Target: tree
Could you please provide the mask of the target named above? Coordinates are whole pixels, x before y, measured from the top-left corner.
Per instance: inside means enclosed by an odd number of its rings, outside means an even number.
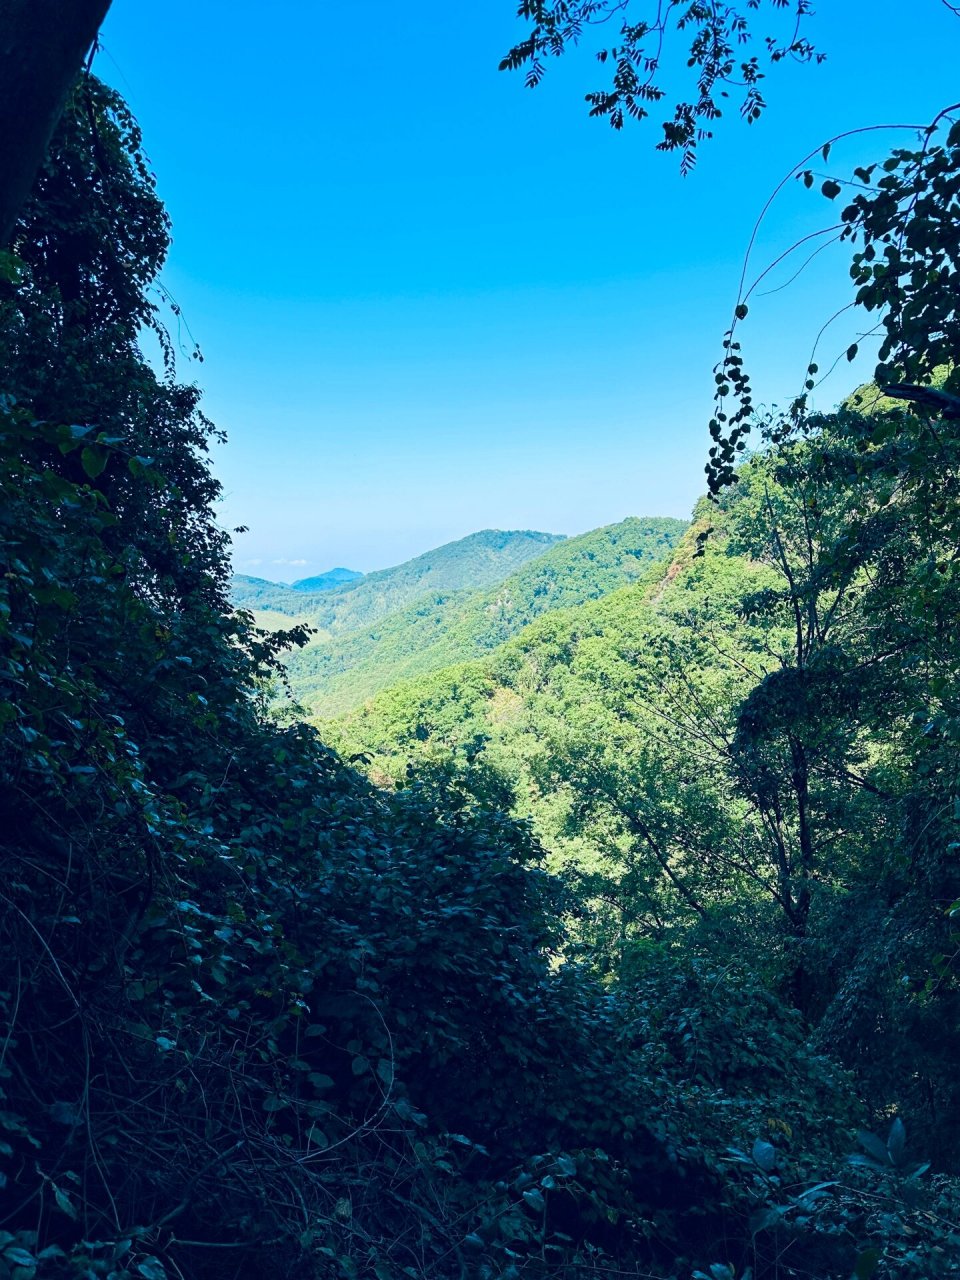
[[[757,121],[766,105],[760,87],[764,74],[759,56],[748,52],[754,10],[760,9],[764,0],[719,5],[692,0],[669,0],[655,5],[638,0],[521,0],[516,13],[531,25],[528,34],[508,51],[500,69],[526,69],[526,85],[534,88],[545,76],[545,59],[578,44],[586,32],[614,20],[619,24],[617,42],[603,44],[595,54],[600,64],[614,68],[611,86],[586,94],[591,116],[604,117],[619,131],[629,119],[640,121],[667,95],[660,82],[665,49],[674,32],[688,42],[687,65],[695,74],[695,94],[674,104],[673,114],[663,121],[659,150],[681,152],[681,171],[687,173],[694,167],[698,143],[712,136],[712,126],[720,118],[731,89],[743,90],[738,113],[749,123]],[[766,62],[774,65],[789,57],[804,62],[821,58],[803,32],[813,11],[811,0],[768,0],[768,6],[783,15],[782,29],[763,37]]]
[[[6,246],[21,206],[28,193],[73,84],[110,5],[111,0],[0,0],[0,139],[0,247]]]

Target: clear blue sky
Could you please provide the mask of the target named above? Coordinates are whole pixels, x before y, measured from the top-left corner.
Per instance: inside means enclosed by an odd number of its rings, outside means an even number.
[[[168,0],[164,6],[114,0],[96,70],[128,96],[174,223],[174,244],[164,278],[205,354],[205,364],[182,368],[206,390],[206,409],[230,439],[214,458],[225,491],[222,522],[251,528],[235,542],[238,570],[287,580],[339,565],[376,569],[485,526],[574,533],[633,514],[686,516],[702,489],[714,366],[733,304],[750,227],[774,185],[806,152],[840,130],[886,121],[924,121],[954,96],[960,24],[938,0],[821,0],[809,33],[829,56],[822,67],[777,67],[765,82],[770,111],[750,130],[730,115],[689,179],[679,178],[676,158],[655,153],[656,124],[615,133],[587,116],[582,94],[603,80],[586,52],[552,63],[545,83],[533,93],[496,65],[515,33],[515,0],[370,0],[343,3]],[[824,253],[800,281],[755,305],[741,335],[762,399],[782,402],[798,390],[815,332],[849,297],[843,255]],[[766,222],[754,259],[758,270],[800,235],[831,221],[828,202],[792,184]],[[896,135],[874,135],[833,152],[833,173],[884,153]],[[845,363],[818,395],[828,407],[871,370]],[[863,320],[847,317],[825,339],[821,367],[845,347]]]

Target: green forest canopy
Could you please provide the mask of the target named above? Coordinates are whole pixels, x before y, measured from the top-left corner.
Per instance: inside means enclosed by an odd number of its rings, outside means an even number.
[[[410,602],[381,617],[369,616],[367,622],[354,626],[359,611],[350,613],[350,626],[333,634],[323,629],[286,661],[292,693],[316,716],[329,716],[348,710],[396,680],[422,674],[489,651],[545,613],[592,599],[636,578],[677,541],[684,523],[667,518],[631,519],[566,540],[553,539],[511,573],[516,557],[504,558],[495,585],[484,585],[493,574],[477,574],[471,586],[470,570],[465,573],[461,589],[422,592],[429,578],[418,576],[408,590]],[[384,597],[379,589],[375,598],[378,606]],[[431,562],[435,552],[419,559]]]

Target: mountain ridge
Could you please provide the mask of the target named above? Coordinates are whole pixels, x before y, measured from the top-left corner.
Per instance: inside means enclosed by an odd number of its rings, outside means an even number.
[[[294,693],[316,716],[340,715],[396,683],[488,654],[544,614],[596,599],[643,576],[654,563],[671,551],[686,528],[685,522],[665,517],[630,518],[558,542],[492,586],[463,591],[425,593],[407,606],[368,625],[335,635],[324,635],[288,657],[288,668]]]
[[[399,564],[318,590],[306,589],[310,579],[300,580],[300,585],[271,584],[264,580],[235,575],[231,582],[231,598],[235,607],[251,609],[255,613],[279,614],[316,628],[322,636],[369,625],[435,591],[449,592],[496,584],[526,561],[543,553],[566,536],[536,531],[486,529],[429,550]]]

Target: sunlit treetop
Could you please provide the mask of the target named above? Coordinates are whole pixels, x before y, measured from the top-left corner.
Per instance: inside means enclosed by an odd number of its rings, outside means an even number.
[[[649,116],[654,105],[663,103],[669,113],[672,94],[663,86],[675,77],[665,57],[683,57],[694,83],[672,105],[672,113],[662,120],[663,136],[656,146],[662,151],[681,151],[681,171],[687,173],[695,166],[698,143],[712,136],[713,125],[724,113],[727,97],[739,97],[739,115],[750,124],[758,119],[766,104],[759,86],[765,75],[763,67],[790,58],[803,62],[823,60],[805,34],[806,21],[813,14],[811,0],[747,0],[732,4],[687,0],[520,0],[518,16],[531,24],[527,35],[512,47],[500,64],[502,70],[526,68],[526,85],[536,87],[545,75],[547,56],[559,56],[580,42],[589,27],[606,27],[615,38],[595,51],[596,58],[613,76],[607,87],[586,94],[591,116],[605,116],[619,131],[629,118],[639,121]],[[757,11],[771,9],[771,30],[756,31]],[[681,41],[681,50],[674,54],[670,41]]]

